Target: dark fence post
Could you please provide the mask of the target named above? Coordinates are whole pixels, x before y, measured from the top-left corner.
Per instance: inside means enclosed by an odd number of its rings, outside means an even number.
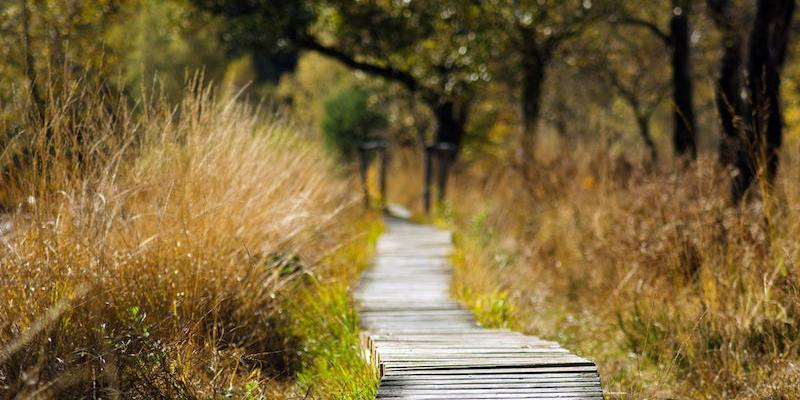
[[[429,145],[425,147],[424,162],[424,177],[423,198],[423,202],[425,213],[428,214],[430,213],[431,203],[431,192],[432,170],[432,158],[435,146],[433,145]]]
[[[382,140],[373,140],[359,145],[358,149],[360,156],[360,171],[361,183],[364,191],[365,207],[369,209],[370,205],[368,182],[368,169],[374,153],[381,158],[379,168],[379,181],[381,201],[381,206],[385,209],[387,192],[387,183],[388,155],[386,143]]]
[[[455,147],[452,143],[438,143],[437,147],[439,160],[438,193],[438,201],[440,205],[444,201],[445,197],[449,171],[450,162],[454,159],[455,151]]]
[[[381,160],[380,167],[380,175],[379,182],[381,201],[381,208],[385,210],[386,209],[388,192],[387,187],[387,180],[388,158],[388,152],[385,143],[380,149]]]
[[[369,156],[368,149],[363,146],[359,146],[360,166],[360,178],[363,191],[365,208],[370,209],[370,203],[368,185],[368,176]]]

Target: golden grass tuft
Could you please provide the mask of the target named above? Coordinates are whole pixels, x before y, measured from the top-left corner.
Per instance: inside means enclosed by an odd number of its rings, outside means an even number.
[[[302,281],[313,281],[319,264],[358,232],[343,226],[354,219],[347,182],[317,145],[293,131],[291,126],[229,96],[219,96],[199,84],[193,84],[178,107],[147,98],[133,107],[102,92],[83,89],[78,82],[59,94],[51,94],[45,114],[5,128],[1,200],[12,228],[1,235],[0,264],[0,397],[208,398],[215,397],[257,398],[279,394],[302,365],[299,354],[303,338],[294,335],[279,301],[288,291],[310,290]]]
[[[800,383],[800,213],[799,169],[796,143],[786,145],[777,189],[761,200],[755,200],[740,209],[728,205],[728,179],[713,159],[704,156],[694,166],[651,171],[608,156],[602,149],[570,145],[547,162],[538,161],[526,178],[504,166],[461,174],[451,187],[459,235],[455,293],[480,314],[488,310],[476,298],[507,300],[509,305],[489,310],[483,320],[511,324],[513,328],[557,340],[598,362],[607,393],[627,398],[798,398]]]

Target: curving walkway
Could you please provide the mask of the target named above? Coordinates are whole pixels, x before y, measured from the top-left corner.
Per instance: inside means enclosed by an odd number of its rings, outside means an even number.
[[[356,292],[362,328],[362,336],[367,345],[370,359],[380,370],[382,377],[377,399],[600,399],[602,395],[597,368],[592,361],[574,355],[552,342],[506,330],[480,328],[470,312],[462,307],[449,296],[450,270],[447,257],[451,250],[450,232],[391,218],[387,222],[387,231],[378,242],[376,259],[372,268],[365,273]]]

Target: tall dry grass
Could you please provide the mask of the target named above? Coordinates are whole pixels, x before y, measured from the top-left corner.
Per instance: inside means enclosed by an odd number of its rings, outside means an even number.
[[[800,398],[800,214],[798,144],[789,142],[785,149],[776,190],[739,208],[728,205],[729,178],[709,156],[689,167],[665,166],[654,171],[613,158],[603,148],[561,144],[548,149],[549,161],[537,161],[526,179],[506,166],[485,167],[460,175],[452,187],[459,233],[455,292],[489,324],[503,325],[558,340],[581,354],[597,360],[607,393],[624,398]]]
[[[84,89],[79,81],[60,93],[50,93],[44,114],[4,128],[2,201],[12,228],[3,234],[0,261],[0,398],[171,398],[220,397],[255,398],[277,394],[300,365],[301,343],[279,305],[287,290],[304,290],[296,282],[313,279],[317,262],[332,253],[354,232],[345,225],[353,216],[345,210],[352,202],[344,179],[316,145],[294,132],[291,126],[229,96],[218,96],[198,83],[192,84],[183,101],[176,107],[148,98],[133,106],[102,91]]]

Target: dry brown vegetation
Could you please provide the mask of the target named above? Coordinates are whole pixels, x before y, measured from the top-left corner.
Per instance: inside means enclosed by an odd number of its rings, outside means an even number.
[[[507,166],[476,166],[460,175],[452,187],[459,192],[451,213],[459,228],[455,293],[475,310],[485,324],[504,325],[560,341],[581,354],[598,360],[606,392],[613,396],[640,398],[800,398],[800,264],[800,209],[797,143],[788,143],[777,188],[762,199],[757,196],[739,209],[728,204],[728,177],[709,156],[688,167],[650,171],[609,156],[607,151],[570,142],[544,148],[553,161],[539,161],[529,169],[527,180]]]
[[[132,107],[100,92],[82,88],[79,81],[47,99],[45,116],[32,115],[20,125],[3,127],[6,147],[2,155],[4,219],[14,226],[2,235],[0,261],[0,397],[111,398],[263,398],[287,393],[293,375],[314,362],[301,325],[308,315],[292,314],[285,304],[319,290],[319,280],[336,275],[344,289],[365,259],[363,232],[375,222],[356,224],[347,182],[316,144],[296,133],[291,126],[229,96],[219,96],[195,83],[177,107],[149,98]],[[354,319],[343,293],[328,294],[342,314],[329,317],[354,332],[354,323],[344,324],[336,318]],[[314,308],[313,301],[296,301],[295,308]],[[329,270],[338,267],[350,272],[340,275]],[[349,257],[330,264],[338,253]],[[315,337],[316,342],[329,343],[331,338]],[[315,323],[327,320],[314,315]]]

